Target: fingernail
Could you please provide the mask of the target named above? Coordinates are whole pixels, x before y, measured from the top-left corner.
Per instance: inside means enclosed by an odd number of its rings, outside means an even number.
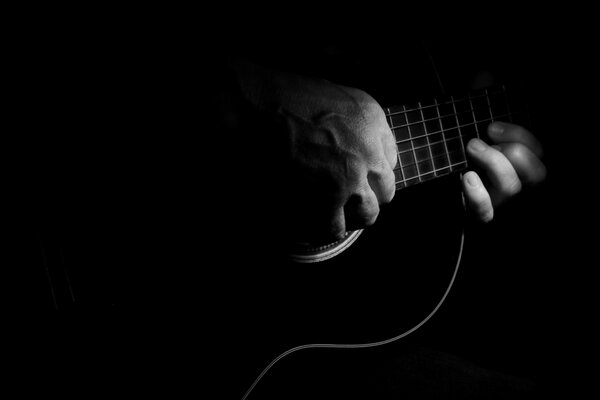
[[[489,133],[493,135],[502,135],[502,134],[504,131],[504,124],[498,122],[494,122],[490,124],[488,128]]]
[[[477,174],[473,172],[470,172],[466,174],[466,180],[469,185],[473,187],[475,187],[479,186],[481,182],[480,179]]]
[[[484,142],[479,139],[477,139],[475,138],[470,141],[468,145],[470,149],[480,152],[480,151],[484,151],[487,147],[487,146]]]

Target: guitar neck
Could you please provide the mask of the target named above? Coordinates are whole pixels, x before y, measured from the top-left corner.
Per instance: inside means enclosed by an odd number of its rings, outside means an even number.
[[[489,124],[494,121],[516,122],[524,113],[521,106],[509,98],[506,86],[495,89],[485,89],[460,98],[450,97],[425,103],[421,102],[413,105],[405,105],[385,109],[387,121],[395,136],[398,150],[396,166],[394,170],[397,190],[453,173],[462,171],[468,168],[465,146],[473,138],[483,137]]]

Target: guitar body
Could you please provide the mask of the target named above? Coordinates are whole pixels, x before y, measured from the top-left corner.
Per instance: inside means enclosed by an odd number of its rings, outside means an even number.
[[[281,252],[276,244],[270,249],[268,241],[257,251],[263,256],[256,259],[251,269],[239,263],[230,282],[231,296],[226,314],[233,327],[231,340],[240,377],[240,398],[270,363],[290,349],[309,344],[369,344],[393,339],[417,325],[433,311],[447,289],[460,256],[463,224],[462,201],[458,176],[452,175],[425,186],[412,188],[399,192],[392,203],[383,209],[376,224],[362,232],[348,248],[334,257],[315,263],[297,263]],[[341,352],[357,351],[352,349],[334,350],[307,348],[290,353],[278,361],[265,373],[248,398],[280,398],[281,390],[289,390],[289,379],[299,379],[306,393],[318,393],[321,381],[315,368],[331,356],[330,362],[335,364]],[[362,354],[380,351],[374,348],[360,350]]]
[[[470,138],[483,135],[488,124],[495,119],[514,121],[515,111],[509,106],[505,89],[460,97],[440,96],[440,90],[431,89],[435,73],[424,79],[423,71],[433,72],[432,66],[420,64],[421,76],[427,84],[422,85],[420,96],[407,99],[412,105],[387,109],[388,121],[396,137],[399,153],[396,196],[390,205],[383,207],[375,225],[347,238],[346,242],[290,258],[287,239],[280,229],[268,229],[265,236],[252,229],[247,231],[245,248],[235,250],[255,261],[250,269],[243,262],[233,264],[240,267],[229,271],[235,279],[229,280],[231,295],[226,320],[234,325],[229,341],[236,366],[235,375],[240,377],[238,395],[247,394],[248,398],[288,398],[290,388],[300,388],[305,396],[314,397],[328,382],[335,387],[337,381],[326,378],[334,371],[348,371],[354,365],[360,369],[361,360],[397,345],[403,335],[427,319],[447,292],[461,257],[464,223],[464,209],[458,172],[468,167],[464,147]],[[276,206],[251,197],[246,205],[260,216],[278,214]],[[269,187],[253,180],[244,193],[268,193]],[[339,385],[352,392],[353,379],[341,379]],[[260,218],[246,226],[271,226]],[[419,103],[432,98],[437,98],[434,103]],[[432,179],[425,185],[411,186]],[[376,98],[387,99],[384,93]],[[397,99],[395,104],[406,104]]]
[[[287,221],[270,221],[278,218],[276,163],[270,159],[254,159],[251,142],[262,132],[245,132],[237,146],[231,146],[231,138],[218,135],[214,142],[196,134],[202,129],[195,118],[181,119],[181,115],[194,115],[189,109],[198,96],[190,95],[159,110],[142,102],[134,117],[117,115],[111,109],[93,119],[82,113],[82,122],[101,121],[89,129],[96,133],[88,146],[74,157],[78,170],[65,163],[67,177],[57,209],[70,217],[62,217],[68,242],[62,244],[74,294],[70,302],[83,309],[117,310],[115,319],[106,325],[134,333],[123,339],[117,334],[115,353],[130,353],[133,346],[144,356],[148,348],[177,349],[179,354],[192,353],[198,361],[209,346],[219,360],[217,374],[226,381],[224,392],[239,400],[253,387],[247,398],[290,398],[292,393],[312,399],[323,394],[325,381],[333,391],[338,383],[349,391],[361,385],[351,379],[329,380],[331,372],[358,369],[365,356],[391,351],[400,341],[394,340],[427,318],[445,295],[460,257],[465,215],[457,172],[424,184],[399,190],[391,204],[383,207],[375,225],[364,230],[346,249],[318,263],[296,262],[289,257],[287,239],[278,228]],[[324,67],[324,77],[344,85],[362,88],[384,105],[406,104],[440,95],[439,84],[426,53],[419,53],[407,63],[372,65],[370,56],[357,60],[353,53]],[[360,345],[381,343],[377,346],[358,349],[304,348],[287,354],[300,346],[316,344]],[[146,368],[162,372],[171,367],[173,362],[157,362]],[[195,335],[207,333],[216,340],[197,340]],[[105,336],[93,332],[90,336],[105,344]],[[132,121],[146,121],[146,129],[138,128]],[[379,54],[387,54],[387,44],[382,44]],[[163,358],[169,361],[180,359],[169,354]],[[231,168],[217,169],[223,163]]]

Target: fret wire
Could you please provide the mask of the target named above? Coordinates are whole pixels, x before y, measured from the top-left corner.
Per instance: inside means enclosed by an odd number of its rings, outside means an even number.
[[[464,163],[466,168],[466,161],[462,161],[457,163],[456,163],[448,165],[448,166],[437,169],[435,170],[437,171],[441,171],[446,169],[450,169],[451,173],[453,170],[453,168],[458,166]],[[395,184],[402,183],[406,185],[407,182],[413,179],[415,179],[418,177],[407,178],[409,179],[400,180],[396,181]],[[428,172],[428,173],[421,175],[423,176],[427,175],[432,173],[433,172]]]
[[[474,125],[477,138],[481,137],[478,124],[495,121],[507,117],[511,123],[515,115],[523,112],[511,112],[506,88],[503,84],[501,90],[492,92],[487,89],[480,95],[469,94],[466,99],[456,99],[452,95],[449,101],[439,103],[436,98],[433,105],[423,106],[419,101],[417,108],[408,109],[404,104],[401,111],[393,112],[387,107],[385,114],[391,129],[395,136],[395,130],[406,127],[409,135],[409,139],[397,140],[396,145],[410,140],[410,149],[397,152],[397,165],[393,171],[400,170],[401,176],[395,184],[403,184],[408,188],[409,182],[416,183],[423,182],[423,177],[429,176],[431,178],[437,177],[439,171],[448,171],[452,172],[455,167],[460,166],[469,167],[465,155],[465,144],[463,139],[467,137],[462,133],[461,128]],[[494,116],[491,104],[490,94],[503,94],[507,110],[505,114]],[[422,174],[418,164],[429,160],[418,161],[416,151],[428,146],[428,148],[433,169]],[[457,150],[449,151],[447,141],[455,138],[446,139],[446,131],[457,128],[461,147]],[[454,116],[457,125],[448,129],[444,129],[440,119]],[[407,123],[396,126],[392,125],[392,115],[405,114]],[[434,157],[431,145],[443,143],[446,154],[439,155]],[[440,121],[440,131],[429,132],[425,123],[430,121]],[[413,137],[411,127],[417,124],[423,124],[425,134]],[[402,166],[400,154],[412,153],[414,162]],[[460,125],[459,115],[471,112],[474,121]],[[468,99],[470,109],[465,111],[457,112],[456,103]],[[412,111],[420,111],[421,120],[409,123],[407,114]],[[425,119],[423,110],[432,107],[436,107],[437,117]],[[442,116],[440,112],[439,105],[452,105],[454,113]],[[477,121],[475,112],[486,109],[489,111],[490,117]],[[436,169],[434,160],[441,158],[446,156],[449,165]],[[473,104],[473,99],[486,98],[487,107],[476,108]],[[417,175],[409,178],[404,174],[404,169],[413,165],[416,169]],[[455,163],[451,163],[449,154],[461,154],[465,160]],[[434,142],[430,142],[430,135],[441,133],[443,140]],[[415,146],[415,139],[426,138],[427,144],[420,146]]]
[[[450,154],[447,146],[447,142],[444,130],[442,129],[441,122],[440,123],[440,127],[443,140],[444,146],[446,153],[448,164],[451,165]],[[438,108],[437,98],[435,101],[437,115],[440,116],[439,107]],[[451,171],[453,170],[451,169],[450,169]],[[460,135],[460,130],[459,133]]]
[[[427,143],[427,145],[431,159],[432,168],[434,171],[434,176],[438,177],[435,171],[434,159],[431,147],[431,144],[429,140],[429,136],[427,132],[427,128],[425,124],[423,121],[423,126]],[[420,113],[421,117],[424,122],[424,120],[424,116],[423,111],[421,108]],[[418,104],[420,108],[421,107],[421,103],[419,102]],[[441,122],[440,125],[441,127]]]
[[[400,114],[405,114],[409,112],[416,111],[417,111],[421,108],[424,109],[428,108],[435,107],[435,105],[426,105],[428,106],[416,107],[418,108],[406,109],[404,106],[402,111],[392,112],[388,109],[390,112],[389,116],[392,116]],[[442,103],[438,103],[438,106],[451,104],[454,102],[462,101],[466,99],[466,98],[459,98],[459,99],[447,101]],[[476,95],[474,96],[470,94],[469,94],[467,98],[472,99],[482,98],[487,96],[487,94]],[[506,93],[506,91],[504,90],[499,90],[496,92],[491,93],[494,94],[498,94],[503,92]]]
[[[429,144],[420,146],[414,147],[414,144],[410,149],[396,152],[399,154],[411,153],[416,150],[419,150],[423,148],[428,146],[437,144],[444,143],[449,160],[449,154],[453,154],[457,152],[455,151],[449,152],[446,145],[447,141],[444,134],[444,130],[443,130],[432,133],[427,133],[423,135],[413,138],[407,139],[400,141],[395,142],[398,143],[402,143],[411,140],[426,137],[424,136],[432,135],[437,133],[441,133],[444,138],[443,140],[434,142],[429,142]],[[476,122],[460,125],[460,127],[464,127],[472,125],[476,125],[478,123],[492,121],[491,117],[490,119],[483,120]],[[463,136],[459,129],[459,134],[458,138],[460,138],[462,144],[462,140]],[[414,165],[417,163],[412,163],[405,165],[402,167]],[[499,117],[502,118],[509,115],[508,114],[504,114]],[[442,156],[437,156],[433,158],[438,158]]]
[[[475,110],[472,101],[472,99],[469,95],[469,102],[471,109],[475,127],[476,134],[477,138],[481,138],[480,131],[479,133],[479,128],[476,122],[475,121],[477,120],[475,114]]]
[[[463,136],[461,130],[460,123],[458,117],[456,113],[456,103],[453,102],[452,106],[456,117],[456,121],[457,125],[459,140],[460,140],[461,146],[462,152],[461,150],[462,155],[466,162],[466,157],[464,153],[465,143],[464,145]],[[489,96],[488,98],[488,105],[489,103]],[[451,99],[455,99],[452,96]],[[487,91],[486,89],[486,93],[487,95]]]
[[[399,154],[404,154],[413,152],[412,151],[412,149],[410,149],[406,150],[398,151]],[[427,144],[424,145],[415,147],[415,150],[419,150],[424,148],[428,146]],[[439,141],[433,142],[430,144],[433,145],[444,143],[443,139]],[[440,156],[435,156],[435,158],[438,158],[442,156]],[[454,137],[453,139],[455,139]]]
[[[423,119],[422,121],[408,122],[405,124],[403,124],[395,126],[391,126],[392,129],[395,129],[408,126],[409,125],[415,125],[419,123],[429,122],[434,121],[440,120],[441,118],[454,117],[455,114],[449,114],[443,115],[439,114],[439,109],[437,110],[438,116],[438,117],[429,118],[427,119]],[[471,111],[472,110],[465,110],[467,111],[462,111],[461,114],[464,113]]]
[[[413,154],[414,160],[417,161],[416,150],[415,152],[414,143],[412,139],[410,142]],[[418,164],[416,164],[417,176],[420,182],[422,181],[421,178],[421,176]],[[412,133],[409,125],[408,130],[409,138],[413,139],[412,138]]]
[[[411,138],[405,139],[398,141],[395,142],[398,144],[408,142],[409,140],[411,141],[415,139],[424,138],[425,136],[440,133],[444,134],[444,129],[439,130],[441,131],[437,131],[418,136]],[[458,127],[456,128],[464,128],[473,125],[477,128],[477,124],[480,123],[490,122],[494,120],[490,119],[484,119],[477,121],[468,123],[456,126]],[[509,116],[508,112],[507,114],[503,114],[497,117],[498,118],[510,117]],[[516,113],[511,113],[510,116],[514,115]]]
[[[486,97],[489,112],[493,123],[494,119],[493,113],[489,96]],[[487,89],[485,89],[486,96],[488,94]]]
[[[420,161],[418,162],[414,162],[403,165],[403,167],[416,166],[419,162],[423,162],[424,161]],[[451,153],[449,154],[456,154],[460,152],[458,150],[454,150],[449,152]],[[438,159],[442,157],[443,156],[436,156],[433,158]],[[396,171],[395,170],[399,169],[399,167],[396,167],[392,170]],[[440,170],[446,167],[441,167],[443,168],[439,168],[436,170]],[[427,172],[423,174],[421,175],[425,175],[429,173],[430,172]],[[406,178],[409,179],[413,179],[411,178]],[[467,161],[462,161],[465,162]]]
[[[483,107],[481,108],[474,108],[456,113],[443,115],[438,114],[439,116],[437,117],[425,119],[422,121],[417,121],[399,125],[393,126],[390,124],[390,129],[397,129],[410,126],[408,125],[414,125],[422,123],[441,120],[443,118],[448,118],[453,117],[458,114],[465,114],[471,111],[475,120],[475,111],[487,110],[489,107]],[[514,112],[513,115],[525,112],[523,111],[519,112]],[[391,117],[390,120],[391,122]]]
[[[446,144],[446,138],[445,140],[444,130],[440,131],[444,137],[444,140],[435,142],[430,144],[436,144],[444,142],[447,154],[449,166],[436,169],[434,164],[433,168],[436,173],[445,169],[446,168],[450,168],[450,171],[453,172],[452,168],[458,165],[463,164],[468,164],[466,159],[460,162],[452,164],[450,161],[450,154],[462,153],[461,150],[452,151],[448,151]],[[415,162],[402,165],[403,168],[413,166],[415,166],[417,170],[417,177],[406,178],[406,177],[402,180],[395,183],[401,182],[405,183],[410,180],[418,178],[421,183],[422,181],[421,177],[431,173],[432,172],[428,172],[424,174],[421,174],[418,167],[418,162],[415,156]],[[411,149],[398,152],[398,154],[413,153],[414,156],[414,151],[422,148],[428,145],[425,145],[417,147],[411,146]],[[467,124],[459,125],[462,127],[468,126],[483,122],[487,122],[493,120],[490,118],[485,120],[484,120]],[[461,139],[461,144],[464,136],[461,134],[459,129],[459,136]],[[407,139],[396,143],[406,142],[413,139]],[[509,114],[503,114],[501,117],[507,116]],[[425,136],[428,134],[414,138],[414,139]],[[438,158],[442,156],[437,156],[434,158]],[[396,170],[397,168],[393,169]],[[464,143],[463,146],[464,149]]]

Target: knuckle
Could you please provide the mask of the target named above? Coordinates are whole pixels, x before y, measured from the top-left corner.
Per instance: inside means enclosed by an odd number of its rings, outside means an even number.
[[[359,228],[368,227],[374,225],[378,217],[379,211],[375,210],[376,211],[371,210],[367,212],[363,210],[362,211],[354,213],[354,218],[352,218],[353,223]]]
[[[490,157],[488,166],[492,175],[496,177],[494,186],[500,194],[507,197],[514,195],[520,192],[522,184],[511,162],[510,157],[503,153],[495,149],[494,152],[490,153]]]
[[[368,176],[368,180],[369,186],[373,189],[380,204],[383,204],[391,202],[395,194],[395,175],[391,167],[385,162],[379,163],[380,167],[374,170],[369,171]]]
[[[505,147],[504,153],[511,163],[519,169],[519,174],[526,184],[533,184],[538,183],[544,180],[546,176],[546,168],[539,159],[526,145],[519,143],[513,143]]]
[[[521,191],[522,187],[521,181],[515,176],[514,177],[510,177],[502,180],[502,183],[499,189],[501,194],[507,197],[513,196],[517,194]]]
[[[354,195],[352,199],[347,204],[348,208],[347,210],[355,224],[361,227],[372,226],[376,221],[380,212],[377,200],[372,196],[370,196],[366,193]]]
[[[474,194],[474,198],[472,200],[474,207],[479,213],[483,212],[486,208],[489,208],[490,202],[489,203],[489,198],[485,196],[485,193],[483,189],[481,189]]]
[[[363,100],[363,108],[368,116],[380,118],[378,117],[385,117],[384,112],[380,105],[372,98],[369,96]]]
[[[362,223],[366,226],[373,226],[377,219],[379,214],[379,210],[370,210],[369,212],[365,213]]]
[[[507,158],[513,162],[526,162],[528,158],[530,153],[527,149],[526,146],[520,143],[512,143],[506,147],[504,151]]]
[[[357,100],[360,107],[363,117],[368,121],[379,121],[386,122],[385,113],[383,109],[375,99],[365,92],[361,91],[359,96]]]
[[[494,216],[493,210],[494,209],[490,207],[489,209],[484,210],[479,213],[479,217],[480,219],[483,223],[487,223],[492,221]]]
[[[379,213],[379,209],[376,205],[368,204],[363,203],[362,207],[357,214],[357,219],[360,224],[364,226],[372,226],[376,221],[378,217]]]

